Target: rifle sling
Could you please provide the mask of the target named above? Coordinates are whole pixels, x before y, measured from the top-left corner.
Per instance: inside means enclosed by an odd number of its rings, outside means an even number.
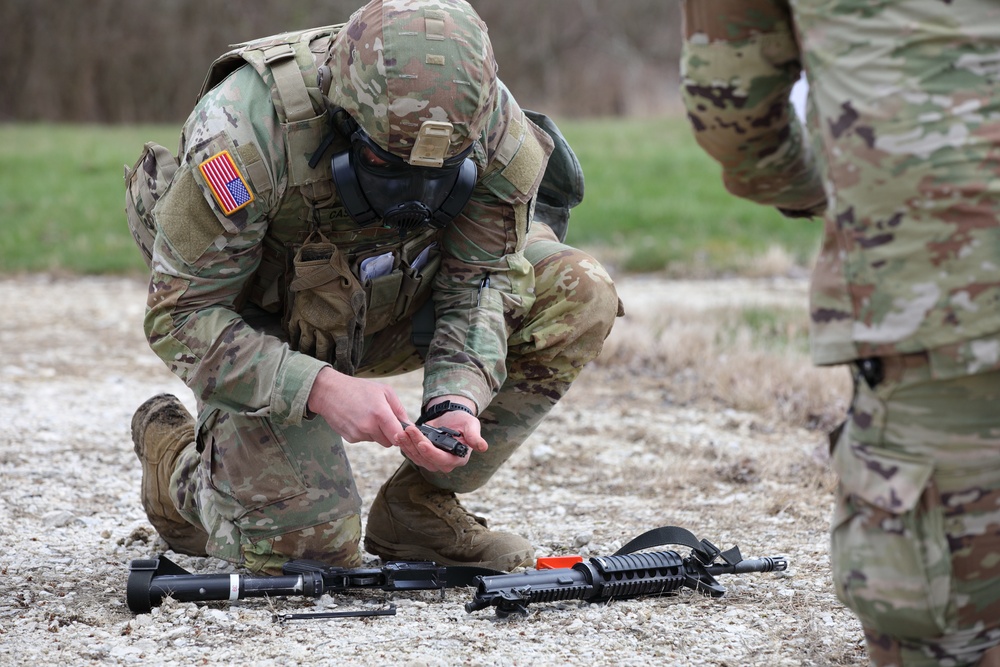
[[[680,545],[690,547],[702,562],[707,565],[712,563],[716,557],[720,557],[728,564],[733,565],[743,560],[737,546],[723,552],[706,540],[700,540],[692,533],[686,529],[675,526],[667,526],[650,530],[632,539],[617,551],[614,555],[624,555],[651,548],[669,545]]]

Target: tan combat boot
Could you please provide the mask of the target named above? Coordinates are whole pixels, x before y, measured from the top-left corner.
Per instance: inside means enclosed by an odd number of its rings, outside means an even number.
[[[207,533],[188,522],[180,515],[169,493],[169,482],[180,454],[187,446],[195,446],[194,419],[177,398],[169,394],[160,394],[151,398],[139,407],[133,417],[131,427],[134,450],[142,465],[142,478],[141,493],[142,503],[151,524],[175,552],[199,556],[206,555]]]
[[[370,510],[364,542],[365,549],[383,560],[428,560],[444,565],[476,566],[505,571],[533,563],[534,550],[530,543],[520,536],[488,530],[485,519],[471,514],[460,505],[454,493],[440,489],[426,482],[413,464],[406,462],[382,486]]]

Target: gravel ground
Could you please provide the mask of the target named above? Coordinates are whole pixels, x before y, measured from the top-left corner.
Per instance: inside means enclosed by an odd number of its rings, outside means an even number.
[[[713,599],[685,590],[678,595],[591,605],[575,602],[533,605],[529,616],[498,620],[489,610],[466,614],[470,590],[398,594],[391,600],[381,591],[200,605],[169,600],[150,614],[134,616],[124,603],[128,562],[160,554],[165,547],[149,526],[138,502],[140,468],[131,450],[129,423],[135,407],[153,393],[171,390],[192,408],[191,395],[147,349],[140,330],[145,284],[132,279],[27,277],[0,279],[0,481],[0,665],[284,665],[288,664],[427,665],[673,665],[778,666],[866,664],[860,626],[835,598],[829,579],[827,531],[833,481],[823,455],[824,434],[703,402],[673,403],[661,382],[633,378],[610,367],[588,369],[557,409],[488,488],[462,499],[468,508],[489,518],[494,527],[519,532],[533,541],[539,555],[609,555],[634,535],[657,526],[679,524],[725,548],[738,544],[745,556],[787,555],[791,565],[786,573],[725,576],[726,597]],[[680,300],[689,305],[743,302],[806,304],[802,281],[739,281],[683,283],[644,279],[618,282],[630,316],[620,320],[613,337],[643,325],[637,312]],[[399,461],[394,451],[361,442],[348,448],[366,502]],[[396,616],[274,623],[274,612],[375,609],[392,602]],[[391,381],[413,411],[420,401],[420,377],[413,374]],[[230,571],[224,562],[170,555],[178,564],[197,572]]]

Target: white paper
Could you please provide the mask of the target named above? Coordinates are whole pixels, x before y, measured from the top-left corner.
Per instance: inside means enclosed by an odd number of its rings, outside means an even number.
[[[421,251],[411,264],[411,268],[416,271],[423,267],[427,263],[430,253],[433,248],[437,247],[438,243],[436,242],[432,242]]]
[[[383,254],[363,259],[360,265],[360,281],[364,283],[381,276],[388,275],[393,270],[393,256],[391,251]]]

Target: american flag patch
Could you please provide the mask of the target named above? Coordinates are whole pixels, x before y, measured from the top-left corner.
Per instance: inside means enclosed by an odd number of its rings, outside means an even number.
[[[223,150],[200,164],[199,168],[214,196],[227,217],[254,201],[254,197],[242,175],[236,166],[228,150]]]

